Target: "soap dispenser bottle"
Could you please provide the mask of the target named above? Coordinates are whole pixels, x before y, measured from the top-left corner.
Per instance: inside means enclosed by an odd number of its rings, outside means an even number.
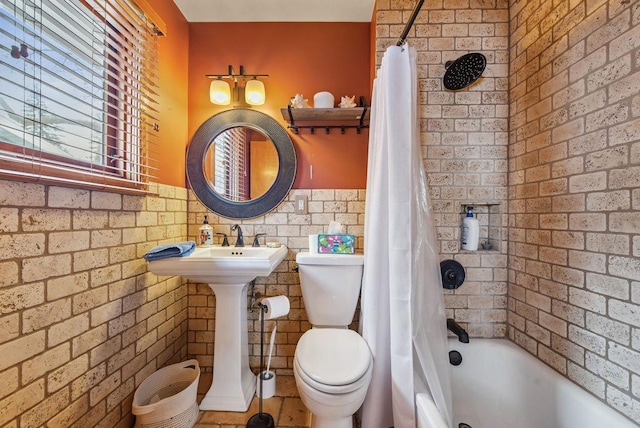
[[[204,220],[202,225],[199,229],[199,234],[200,244],[204,246],[213,246],[213,228],[209,224],[207,215],[205,215]]]
[[[462,225],[462,249],[467,250],[474,251],[478,249],[479,239],[479,223],[478,219],[474,218],[473,213],[473,206],[467,206],[467,213],[463,220]]]

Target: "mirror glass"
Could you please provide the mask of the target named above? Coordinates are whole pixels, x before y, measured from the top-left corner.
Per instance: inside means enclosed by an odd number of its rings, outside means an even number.
[[[196,197],[210,210],[225,217],[236,219],[253,218],[267,213],[275,208],[287,196],[295,178],[297,161],[294,146],[288,133],[277,121],[263,113],[248,109],[235,109],[222,112],[206,120],[195,133],[187,150],[187,179]]]
[[[227,129],[215,137],[205,155],[204,168],[205,177],[211,188],[222,197],[232,202],[246,202],[263,196],[271,187],[276,180],[279,164],[278,156],[275,146],[269,137],[259,130],[248,126],[238,126]]]

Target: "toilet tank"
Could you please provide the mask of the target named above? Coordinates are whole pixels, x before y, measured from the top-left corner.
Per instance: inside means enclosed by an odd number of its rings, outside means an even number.
[[[361,286],[364,261],[364,256],[360,254],[314,254],[306,252],[297,253],[296,259],[299,269],[300,281],[305,309],[311,324],[315,326],[347,326],[352,322],[357,304]]]

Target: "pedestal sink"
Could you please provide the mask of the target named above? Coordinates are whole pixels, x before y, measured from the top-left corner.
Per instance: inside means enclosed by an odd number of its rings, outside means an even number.
[[[281,246],[277,248],[257,247],[198,247],[188,257],[174,257],[148,262],[149,271],[157,275],[183,276],[193,281],[209,284],[216,297],[214,357],[212,385],[200,404],[200,410],[244,411],[248,409],[256,388],[255,376],[249,366],[247,319],[247,288],[250,282],[259,276],[268,276],[284,259],[288,251],[287,247]]]

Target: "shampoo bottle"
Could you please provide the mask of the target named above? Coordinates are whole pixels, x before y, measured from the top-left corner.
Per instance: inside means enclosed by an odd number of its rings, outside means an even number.
[[[467,250],[474,251],[478,249],[479,239],[479,222],[473,215],[473,207],[468,205],[466,217],[463,219],[462,226],[462,249]]]
[[[209,225],[207,216],[205,214],[203,224],[199,229],[199,236],[200,244],[204,246],[209,246],[213,245],[213,228]]]

